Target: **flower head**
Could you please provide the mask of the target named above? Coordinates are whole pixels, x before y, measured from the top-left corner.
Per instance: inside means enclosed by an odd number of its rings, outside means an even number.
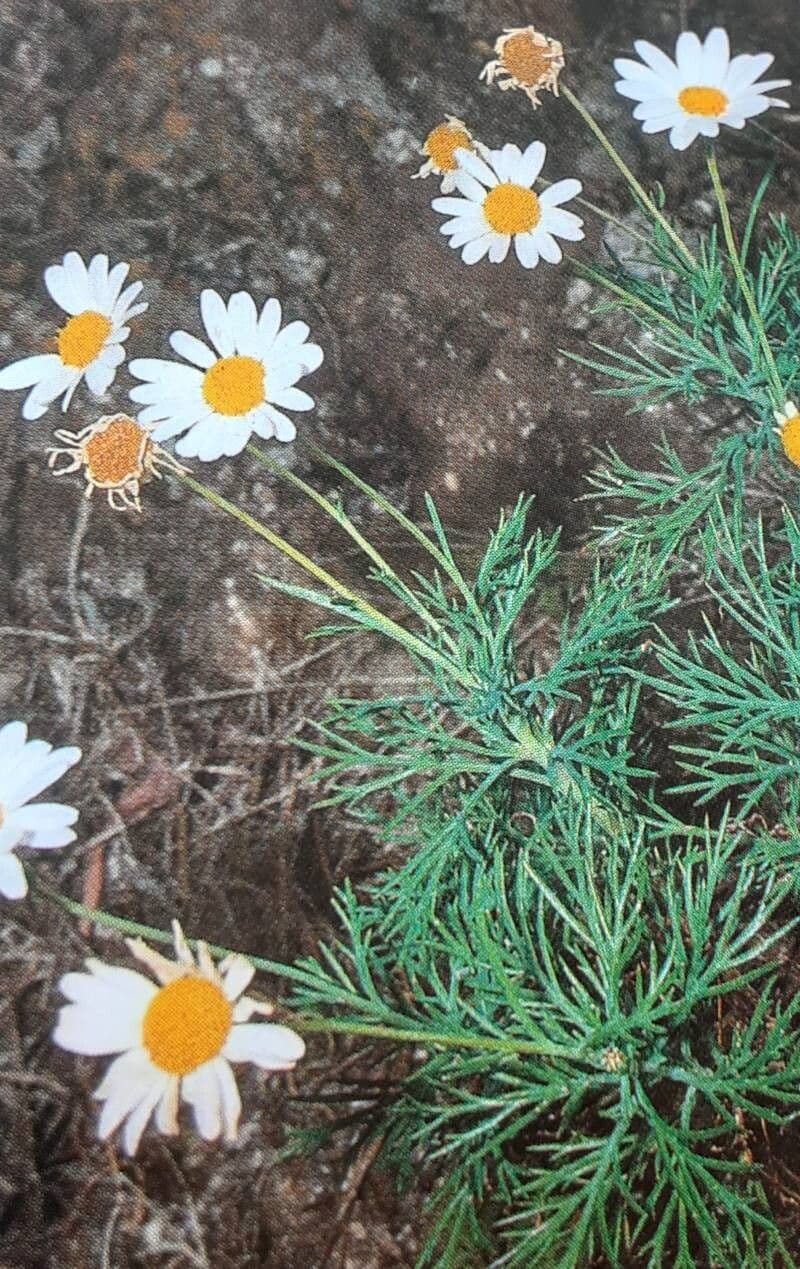
[[[444,122],[433,128],[424,141],[419,152],[426,160],[411,179],[424,178],[431,174],[442,178],[441,189],[442,193],[451,193],[456,187],[455,178],[459,168],[456,151],[462,149],[477,153],[484,158],[488,155],[488,150],[482,143],[474,139],[463,121],[451,115],[447,115]]]
[[[81,758],[81,750],[72,746],[54,750],[51,744],[42,740],[28,740],[26,723],[15,721],[0,728],[0,891],[7,899],[19,899],[27,894],[27,882],[22,865],[14,853],[17,846],[25,846],[39,851],[62,847],[76,839],[71,827],[78,819],[78,811],[66,805],[31,801],[60,778]]]
[[[485,65],[480,75],[489,85],[496,80],[501,90],[522,89],[529,98],[534,108],[540,105],[539,92],[545,89],[558,96],[558,77],[565,64],[562,44],[539,32],[532,26],[508,29],[496,40],[494,48],[496,57]]]
[[[63,444],[48,448],[48,465],[57,476],[83,469],[88,498],[96,487],[106,491],[109,505],[115,510],[134,509],[141,513],[140,486],[154,477],[161,479],[159,466],[166,466],[178,471],[185,470],[168,453],[155,443],[147,430],[124,413],[102,417],[78,433],[60,429],[55,432],[55,438]],[[55,465],[62,456],[68,461],[58,469]]]
[[[788,400],[782,410],[776,410],[774,416],[778,426],[774,429],[780,439],[782,447],[787,458],[794,466],[800,467],[800,412],[794,401]]]
[[[109,259],[105,254],[94,255],[87,266],[78,252],[68,252],[62,264],[49,267],[43,276],[51,298],[69,315],[55,339],[55,351],[31,356],[6,366],[0,373],[0,390],[30,389],[21,409],[24,419],[34,420],[42,416],[53,401],[62,396],[62,410],[66,410],[79,383],[84,379],[93,395],[100,396],[110,387],[125,356],[123,346],[130,332],[127,322],[147,309],[148,304],[136,301],[143,283],[135,282],[122,289],[130,266],[122,261],[109,268]]]
[[[512,239],[518,260],[526,268],[534,268],[541,258],[557,264],[563,256],[555,237],[577,242],[583,238],[582,219],[560,206],[581,192],[581,183],[573,179],[558,181],[539,195],[531,188],[538,177],[546,157],[546,146],[535,140],[523,153],[513,144],[506,144],[502,150],[490,151],[486,161],[466,151],[458,151],[460,167],[455,179],[462,198],[439,197],[432,202],[433,209],[450,217],[441,227],[441,232],[450,236],[450,246],[462,249],[462,259],[471,265],[488,254],[489,262],[498,263],[506,258]]]
[[[154,441],[162,441],[185,433],[176,445],[176,453],[206,461],[240,453],[252,434],[288,442],[296,436],[295,426],[282,410],[306,411],[314,408],[313,398],[295,386],[299,379],[317,369],[324,359],[321,347],[306,342],[310,328],[300,320],[281,328],[281,307],[277,299],[268,299],[259,313],[251,296],[246,291],[233,294],[227,303],[214,291],[206,288],[200,296],[201,315],[211,346],[183,330],[170,335],[171,347],[190,364],[158,359],[136,359],[130,363],[131,373],[144,382],[131,389],[131,398],[143,406],[138,415],[139,423],[151,430]]]
[[[788,102],[767,95],[774,90],[788,86],[789,80],[757,81],[775,60],[771,54],[742,54],[731,58],[728,35],[723,28],[713,28],[702,43],[695,33],[683,32],[677,39],[674,62],[658,48],[644,40],[636,41],[634,47],[642,63],[625,58],[615,60],[614,65],[620,77],[615,86],[620,94],[637,102],[633,117],[642,121],[642,130],[648,134],[669,130],[670,145],[677,150],[685,150],[698,136],[717,137],[721,123],[736,129],[743,128],[747,119],[761,114],[771,106],[786,107]]]
[[[152,977],[91,958],[86,963],[89,972],[67,973],[59,986],[68,1003],[60,1009],[53,1041],[68,1051],[91,1056],[116,1055],[94,1095],[102,1104],[97,1134],[105,1140],[124,1123],[122,1138],[125,1151],[132,1156],[152,1115],[159,1132],[172,1135],[178,1132],[177,1113],[180,1099],[192,1106],[197,1129],[206,1140],[235,1140],[242,1105],[230,1063],[250,1061],[263,1070],[290,1071],[306,1052],[303,1040],[287,1026],[249,1022],[254,1013],[270,1014],[272,1009],[243,994],[255,969],[243,956],[231,955],[215,966],[205,944],[198,942],[196,962],[177,922],[173,922],[175,960],[168,959],[138,940],[127,941],[132,954],[147,967]]]

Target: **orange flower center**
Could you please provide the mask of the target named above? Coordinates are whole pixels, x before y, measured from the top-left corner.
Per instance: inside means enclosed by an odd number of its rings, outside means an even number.
[[[205,373],[202,384],[202,394],[207,403],[216,413],[226,416],[241,416],[265,401],[265,372],[261,363],[252,357],[235,355],[219,359]]]
[[[143,1044],[152,1062],[158,1069],[171,1075],[184,1075],[220,1054],[231,1027],[232,1013],[230,1003],[216,985],[199,976],[186,976],[168,984],[160,989],[147,1008],[143,1022]]]
[[[548,46],[537,43],[529,33],[521,32],[511,36],[502,47],[501,62],[506,71],[523,86],[532,87],[539,85],[550,73],[550,59]]]
[[[488,191],[483,203],[483,214],[490,227],[499,234],[516,234],[529,231],[536,227],[541,217],[539,200],[533,191],[514,183],[501,183]]]
[[[58,353],[63,363],[68,366],[83,369],[95,359],[101,350],[111,330],[111,323],[109,319],[98,312],[88,310],[71,317],[59,331],[57,337]]]
[[[800,414],[795,414],[787,419],[781,430],[780,439],[787,458],[794,465],[800,468]]]
[[[121,414],[87,440],[83,448],[88,477],[96,484],[108,486],[121,485],[127,479],[141,475],[142,454],[147,443],[147,433],[135,421]]]
[[[451,124],[446,123],[437,126],[429,134],[424,143],[423,149],[438,170],[442,172],[456,171],[458,164],[454,156],[455,150],[460,148],[467,149],[472,149],[471,138],[465,129],[459,128]]]
[[[728,106],[728,99],[724,93],[717,88],[694,86],[685,88],[679,93],[678,100],[679,104],[686,114],[711,118],[717,118],[724,114]]]

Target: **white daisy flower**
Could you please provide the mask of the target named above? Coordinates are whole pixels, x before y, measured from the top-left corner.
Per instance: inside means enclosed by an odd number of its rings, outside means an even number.
[[[42,740],[27,740],[27,724],[15,720],[0,728],[0,891],[7,899],[21,899],[27,894],[27,882],[22,865],[14,852],[19,845],[41,850],[61,848],[76,839],[71,827],[77,821],[78,813],[74,808],[62,804],[31,801],[60,778],[81,758],[80,748],[66,747],[54,750],[51,744]]]
[[[10,364],[0,371],[0,390],[30,389],[22,408],[22,416],[30,421],[41,417],[53,401],[62,396],[62,409],[66,412],[78,383],[85,378],[89,390],[96,396],[102,396],[110,387],[125,356],[123,345],[131,330],[126,322],[147,310],[147,303],[136,302],[143,285],[137,281],[122,289],[130,266],[123,261],[109,268],[109,258],[103,254],[94,255],[87,266],[78,252],[68,252],[61,264],[48,267],[43,275],[50,297],[70,316],[56,335],[56,351],[32,356]]]
[[[789,85],[791,81],[780,79],[756,82],[775,60],[772,54],[742,54],[731,58],[728,34],[721,28],[712,28],[703,43],[693,32],[683,32],[677,39],[674,62],[658,48],[644,40],[635,41],[634,47],[642,63],[626,58],[615,59],[614,66],[621,78],[615,86],[620,94],[637,102],[633,117],[642,121],[642,131],[648,134],[670,130],[669,142],[675,150],[685,150],[699,136],[718,137],[720,124],[742,130],[747,119],[761,114],[771,106],[786,107],[787,101],[769,96],[772,91]]]
[[[474,138],[463,121],[452,115],[445,115],[445,122],[436,125],[427,136],[419,151],[425,161],[411,179],[425,178],[432,174],[441,178],[441,193],[446,194],[452,193],[457,187],[455,178],[459,168],[456,151],[462,149],[473,151],[485,159],[489,153],[488,148]]]
[[[777,425],[774,430],[780,439],[782,447],[787,458],[794,466],[800,467],[800,411],[794,401],[788,399],[781,410],[774,411],[775,420]]]
[[[180,1099],[192,1106],[197,1129],[205,1140],[235,1140],[242,1105],[230,1063],[249,1061],[265,1071],[291,1071],[306,1051],[302,1038],[286,1026],[248,1021],[255,1013],[271,1014],[272,1008],[242,994],[255,972],[247,958],[232,954],[216,966],[205,944],[198,942],[196,963],[176,920],[172,923],[176,960],[170,960],[138,940],[127,940],[131,953],[148,968],[156,982],[138,972],[90,958],[86,962],[89,972],[66,973],[58,986],[69,1002],[60,1009],[53,1041],[70,1052],[89,1056],[116,1055],[94,1095],[102,1104],[97,1135],[105,1140],[123,1124],[122,1141],[125,1152],[132,1156],[152,1115],[159,1132],[170,1135],[178,1133],[178,1108]]]
[[[268,299],[259,313],[252,297],[246,292],[233,293],[227,304],[216,291],[205,289],[200,298],[201,315],[212,347],[185,331],[175,331],[170,337],[171,347],[191,364],[156,359],[136,359],[129,364],[132,374],[144,381],[131,390],[131,398],[144,406],[137,417],[141,424],[152,429],[153,440],[160,442],[186,432],[176,446],[177,454],[209,461],[241,452],[253,433],[265,439],[294,440],[296,427],[282,410],[305,411],[314,408],[314,399],[295,385],[300,378],[318,369],[324,358],[320,346],[306,342],[310,329],[303,321],[294,321],[281,329],[281,307],[276,298]]]
[[[525,268],[535,268],[540,258],[556,264],[563,258],[556,238],[579,242],[584,237],[581,218],[560,206],[580,193],[583,185],[576,179],[560,180],[538,195],[531,188],[541,172],[546,156],[546,146],[536,140],[522,153],[516,145],[506,144],[502,150],[490,151],[486,161],[464,149],[457,152],[460,168],[455,179],[462,198],[437,197],[432,203],[433,209],[450,217],[441,227],[441,232],[450,236],[450,247],[462,249],[462,259],[470,265],[487,255],[491,263],[499,263],[506,258],[512,239],[517,259]]]

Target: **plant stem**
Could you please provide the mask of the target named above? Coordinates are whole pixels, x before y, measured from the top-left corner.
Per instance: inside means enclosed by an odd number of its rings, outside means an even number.
[[[642,186],[592,115],[583,105],[566,84],[560,83],[559,93],[570,103],[590,129],[611,160],[621,173],[638,201],[661,226],[688,264],[692,267],[696,267],[697,261],[688,247]]]
[[[692,341],[688,338],[685,330],[639,297],[633,294],[600,272],[572,257],[567,256],[565,259],[571,267],[594,283],[608,290],[625,301],[625,307],[640,309],[659,324],[665,327],[684,344]]]
[[[271,459],[260,447],[250,441],[246,448],[266,469],[288,484],[298,489],[344,530],[380,571],[390,577],[402,591],[406,602],[423,622],[436,631],[440,638],[449,645],[451,652],[458,654],[458,644],[417,598],[378,551],[360,532],[343,510],[289,469]]]
[[[290,1022],[291,1028],[302,1034],[342,1034],[443,1048],[463,1049],[509,1056],[526,1056],[575,1057],[575,1051],[546,1043],[455,1034],[446,1031],[406,1029],[312,1015],[292,1014]],[[171,932],[116,916],[101,909],[95,909],[68,898],[38,879],[35,888],[45,899],[58,905],[71,914],[126,936],[166,945],[174,943]],[[259,970],[307,985],[308,977],[305,972],[284,964],[212,944],[206,944],[211,955],[218,959],[240,954]],[[199,940],[187,938],[189,947],[196,948]]]
[[[328,589],[350,604],[378,629],[416,656],[439,665],[452,678],[471,691],[478,685],[474,677],[430,645],[408,631],[344,585],[314,561],[246,512],[242,510],[212,489],[185,473],[172,473],[173,478],[180,481],[211,504],[219,508],[237,520],[251,531],[265,540]]]
[[[721,179],[714,149],[709,147],[707,155],[707,164],[719,209],[721,222],[730,260],[742,295],[752,318],[764,356],[775,396],[773,401],[778,409],[785,405],[785,394],[763,322],[754,296],[744,271],[735,240],[727,201]]]

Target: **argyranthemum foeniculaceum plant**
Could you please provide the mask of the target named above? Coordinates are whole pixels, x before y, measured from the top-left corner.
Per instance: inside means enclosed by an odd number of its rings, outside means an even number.
[[[364,533],[343,502],[275,462],[254,439],[291,441],[296,427],[287,414],[314,405],[299,383],[323,361],[303,322],[284,325],[277,300],[205,290],[199,303],[207,340],[179,330],[169,340],[180,361],[141,357],[132,363],[138,419],[117,413],[60,438],[67,467],[131,505],[156,466],[283,553],[306,575],[301,584],[264,577],[265,585],[326,612],[322,635],[360,632],[391,641],[409,657],[414,690],[333,701],[303,742],[318,757],[328,804],[339,804],[405,853],[405,861],[357,895],[347,886],[338,897],[341,940],[296,966],[227,956],[198,942],[196,960],[177,929],[174,962],[133,944],[152,977],[98,960],[65,978],[55,1041],[72,1052],[114,1058],[99,1088],[101,1136],[121,1130],[124,1149],[136,1152],[147,1124],[172,1134],[184,1100],[204,1138],[234,1137],[240,1109],[232,1061],[289,1070],[304,1053],[303,1034],[339,1032],[408,1052],[403,1074],[369,1089],[335,1072],[331,1081],[346,1127],[357,1117],[407,1179],[425,1170],[435,1197],[419,1264],[672,1267],[791,1264],[776,1198],[759,1166],[762,1140],[776,1146],[800,1109],[798,996],[780,961],[794,928],[800,776],[794,753],[796,527],[749,548],[744,478],[750,453],[796,455],[800,248],[786,221],[760,235],[760,189],[738,238],[713,147],[706,158],[722,229],[690,244],[666,214],[660,194],[644,189],[567,81],[561,43],[526,26],[505,31],[483,76],[542,107],[544,90],[566,99],[623,175],[650,228],[638,241],[655,277],[619,264],[578,265],[639,328],[626,346],[599,349],[591,364],[615,380],[614,391],[656,402],[672,395],[737,401],[753,416],[697,474],[687,471],[667,445],[661,473],[610,465],[606,488],[634,499],[637,514],[616,522],[575,595],[565,597],[553,653],[534,670],[520,635],[530,610],[551,605],[558,536],[528,531],[525,499],[501,517],[473,571],[460,567],[432,501],[423,528],[333,456],[309,449],[344,490],[370,499],[412,542],[428,566],[406,576]],[[449,115],[425,139],[421,172],[442,181],[443,230],[468,262],[561,263],[564,244],[582,241],[582,220],[565,202],[614,218],[584,198],[578,180],[543,181],[544,146],[535,139],[490,150],[461,119]],[[680,38],[674,61],[643,42],[616,68],[646,132],[666,132],[675,149],[710,143],[775,103],[767,55],[731,54],[722,31]],[[188,472],[158,448],[177,438],[177,453],[206,462],[241,453],[304,496],[361,553],[366,587],[353,586]],[[778,853],[723,816],[716,827],[661,803],[637,709],[642,691],[687,704],[675,750],[690,772],[685,795],[733,795],[738,813],[774,810],[786,839]],[[694,525],[705,533],[704,575],[721,616],[689,650],[663,634],[674,549]],[[257,1003],[244,995],[254,964],[294,984],[289,1026],[250,1022]],[[28,414],[80,383],[72,332],[58,343],[64,389],[40,388],[31,368],[0,372],[0,387],[32,387]],[[113,326],[95,291],[79,310],[82,357],[102,357]],[[170,936],[78,905],[40,885],[40,894],[74,913],[153,941]],[[93,259],[84,274],[109,287],[120,275]],[[84,375],[90,393],[112,386],[105,371]]]

